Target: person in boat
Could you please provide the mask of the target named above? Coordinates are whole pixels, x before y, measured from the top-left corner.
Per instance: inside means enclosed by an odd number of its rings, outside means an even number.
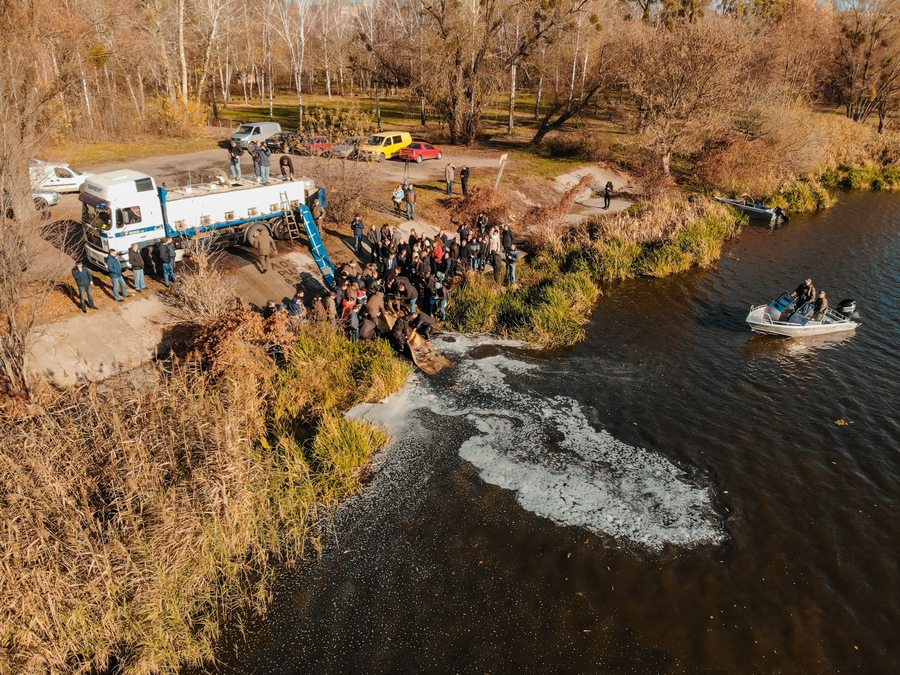
[[[828,302],[825,291],[819,292],[814,304],[814,313],[812,319],[816,321],[820,321],[824,318],[826,310],[828,309]]]
[[[807,302],[813,302],[816,298],[816,290],[811,279],[808,278],[803,281],[791,295],[791,297],[796,297],[797,299],[795,306],[795,310],[800,308]]]

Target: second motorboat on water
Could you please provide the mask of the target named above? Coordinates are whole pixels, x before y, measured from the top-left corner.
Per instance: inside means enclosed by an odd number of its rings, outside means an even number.
[[[738,199],[732,199],[721,197],[717,197],[714,199],[731,206],[750,218],[756,220],[762,220],[771,223],[782,222],[786,222],[790,219],[780,207],[768,207],[763,204],[756,201],[749,195],[745,194]]]
[[[825,334],[853,330],[860,325],[856,311],[857,306],[855,300],[844,300],[839,303],[837,311],[828,308],[820,315],[816,313],[813,303],[808,302],[797,308],[797,298],[789,293],[785,293],[777,299],[766,305],[752,306],[746,321],[754,332],[787,337],[798,337]]]

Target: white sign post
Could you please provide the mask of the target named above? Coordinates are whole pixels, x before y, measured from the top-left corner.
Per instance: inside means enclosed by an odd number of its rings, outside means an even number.
[[[508,158],[508,153],[503,153],[499,159],[499,164],[500,168],[495,182],[494,189],[497,189],[502,175],[505,164]]]

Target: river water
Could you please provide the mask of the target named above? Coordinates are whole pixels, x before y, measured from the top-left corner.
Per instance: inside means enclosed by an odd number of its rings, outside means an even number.
[[[660,280],[637,279],[606,289],[582,345],[550,355],[484,339],[448,337],[440,345],[457,364],[434,378],[415,376],[407,388],[384,403],[355,409],[352,414],[387,424],[397,439],[380,459],[367,491],[341,511],[336,528],[337,544],[328,547],[321,561],[283,574],[270,612],[248,626],[246,639],[231,630],[220,671],[241,673],[450,672],[515,673],[900,673],[900,426],[897,358],[900,345],[900,195],[849,193],[830,211],[772,230],[751,224],[728,249],[718,267]],[[855,297],[864,323],[853,335],[803,341],[754,336],[743,321],[750,306],[774,298],[809,275],[833,302]]]

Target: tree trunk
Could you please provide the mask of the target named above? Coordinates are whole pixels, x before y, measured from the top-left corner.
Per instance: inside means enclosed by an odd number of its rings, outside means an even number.
[[[661,161],[663,173],[667,176],[671,175],[670,174],[670,170],[672,154],[671,150],[665,150],[661,155]]]
[[[421,126],[426,127],[426,101],[424,93],[420,97],[420,122]]]
[[[380,90],[380,82],[376,79],[374,83],[375,96],[376,100],[376,112],[377,130],[380,131],[382,130],[382,118],[381,113]]]
[[[182,105],[186,105],[188,100],[188,69],[185,49],[184,26],[184,18],[185,0],[179,0],[179,23],[178,42],[179,56],[181,68],[181,85]]]
[[[328,100],[331,101],[332,99],[330,71],[327,67],[325,70],[326,84],[326,89]]]
[[[535,121],[539,119],[540,104],[541,102],[544,76],[542,75],[539,77],[537,93],[534,111],[534,119]]]
[[[514,128],[514,115],[516,96],[516,88],[517,84],[516,80],[517,72],[517,66],[514,62],[511,67],[511,84],[509,105],[508,128],[508,134],[512,135]]]

